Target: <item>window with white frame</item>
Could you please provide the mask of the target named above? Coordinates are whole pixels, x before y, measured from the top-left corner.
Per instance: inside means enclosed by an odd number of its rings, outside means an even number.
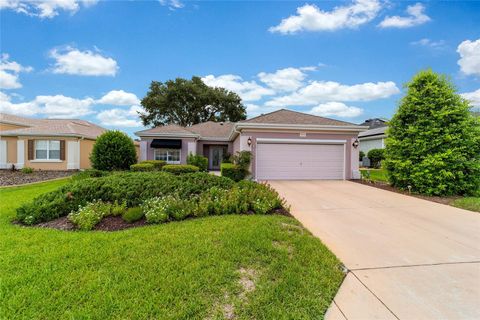
[[[38,160],[60,160],[60,141],[58,140],[36,140],[35,143],[35,159]]]
[[[175,149],[159,148],[154,150],[154,156],[155,160],[163,160],[170,164],[179,164],[180,162],[180,149]]]

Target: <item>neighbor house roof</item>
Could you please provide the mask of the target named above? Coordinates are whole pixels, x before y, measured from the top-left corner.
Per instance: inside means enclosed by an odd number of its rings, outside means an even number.
[[[388,126],[387,125],[387,120],[379,118],[371,118],[373,119],[368,119],[363,122],[364,123],[358,124],[361,126],[368,126],[370,130],[371,129]]]
[[[265,114],[246,120],[240,121],[240,123],[284,124],[312,125],[322,125],[345,126],[351,126],[356,124],[351,123],[323,117],[289,110],[285,109],[281,109],[267,114]]]
[[[231,122],[219,122],[210,121],[206,122],[193,125],[186,128],[189,130],[200,135],[201,137],[206,138],[213,139],[211,138],[227,139],[229,138],[233,127],[235,123]]]
[[[359,138],[361,138],[375,136],[385,135],[385,133],[388,127],[386,126],[382,127],[380,127],[372,129],[362,132],[359,133]]]
[[[179,125],[173,124],[169,124],[171,125],[159,126],[153,128],[135,132],[135,134],[139,136],[145,135],[147,135],[145,136],[158,134],[159,135],[168,135],[189,136],[196,136],[198,135],[193,132],[186,129],[186,128]]]
[[[104,128],[84,120],[74,119],[36,119],[21,117],[3,113],[0,113],[0,122],[25,126],[24,128],[13,129],[0,132],[0,135],[7,136],[72,136],[96,139],[101,134],[107,130]]]

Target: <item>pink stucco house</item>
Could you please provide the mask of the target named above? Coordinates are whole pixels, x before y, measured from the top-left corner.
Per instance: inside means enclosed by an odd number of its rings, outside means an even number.
[[[252,152],[251,172],[254,179],[261,180],[354,179],[360,178],[359,166],[358,133],[369,128],[350,123],[289,110],[283,109],[235,123],[229,122],[207,122],[187,127],[175,125],[162,126],[137,132],[136,135],[140,137],[140,160],[164,160],[170,163],[185,164],[188,153],[200,154],[209,158],[209,170],[219,170],[223,155],[245,150]]]

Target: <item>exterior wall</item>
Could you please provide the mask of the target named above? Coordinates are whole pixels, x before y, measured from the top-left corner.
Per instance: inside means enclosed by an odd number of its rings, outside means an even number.
[[[47,137],[36,137],[32,139],[32,137],[19,137],[18,139],[24,140],[24,167],[30,167],[36,170],[53,170],[51,171],[60,170],[67,170],[68,141],[78,141],[78,138],[64,137],[51,137],[45,136]],[[28,140],[60,140],[65,140],[65,150],[66,160],[50,161],[46,161],[28,160]]]
[[[380,149],[384,148],[384,139],[386,138],[380,137],[377,137],[373,138],[369,138],[371,139],[365,138],[359,139],[360,145],[359,143],[359,147],[360,151],[363,151],[366,155],[370,150],[375,149]]]
[[[358,137],[358,133],[347,132],[349,133],[329,132],[310,132],[288,131],[281,132],[281,131],[274,132],[260,131],[242,131],[241,135],[243,140],[247,141],[249,136],[252,140],[252,143],[250,147],[241,145],[241,150],[247,150],[252,152],[252,160],[251,169],[252,175],[255,179],[256,173],[255,163],[257,143],[257,138],[266,138],[289,139],[319,139],[342,140],[346,140],[345,167],[345,179],[350,179],[355,178],[359,175],[358,170],[358,161],[351,161],[355,156],[358,160],[358,147],[356,151],[352,145],[353,141]]]
[[[0,150],[1,153],[5,152],[5,154],[0,155],[0,168],[3,169],[10,169],[13,165],[17,166],[17,140],[19,140],[15,137],[1,137],[0,142],[1,140],[4,148],[4,149]]]
[[[239,134],[233,142],[232,150],[232,154],[236,154],[235,153],[240,151],[240,136]]]
[[[15,124],[0,123],[0,131],[4,131],[17,129],[26,128],[26,126],[14,125]]]
[[[83,139],[85,140],[80,140],[80,169],[87,169],[91,168],[91,163],[89,158],[92,151],[95,140],[91,140]]]
[[[180,162],[182,164],[186,164],[186,160],[188,155],[188,143],[191,142],[195,142],[195,138],[183,138],[178,140],[182,140],[182,145],[181,149]],[[142,141],[146,141],[147,143],[147,160],[153,160],[154,158],[154,148],[151,148],[150,145],[152,141],[155,138],[147,138],[149,139],[142,138]]]

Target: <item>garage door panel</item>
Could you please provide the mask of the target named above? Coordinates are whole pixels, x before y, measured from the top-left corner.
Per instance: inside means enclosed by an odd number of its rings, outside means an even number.
[[[256,164],[257,179],[262,180],[297,179],[301,180],[306,179],[344,179],[344,145],[300,144],[285,144],[261,143],[257,145]]]

